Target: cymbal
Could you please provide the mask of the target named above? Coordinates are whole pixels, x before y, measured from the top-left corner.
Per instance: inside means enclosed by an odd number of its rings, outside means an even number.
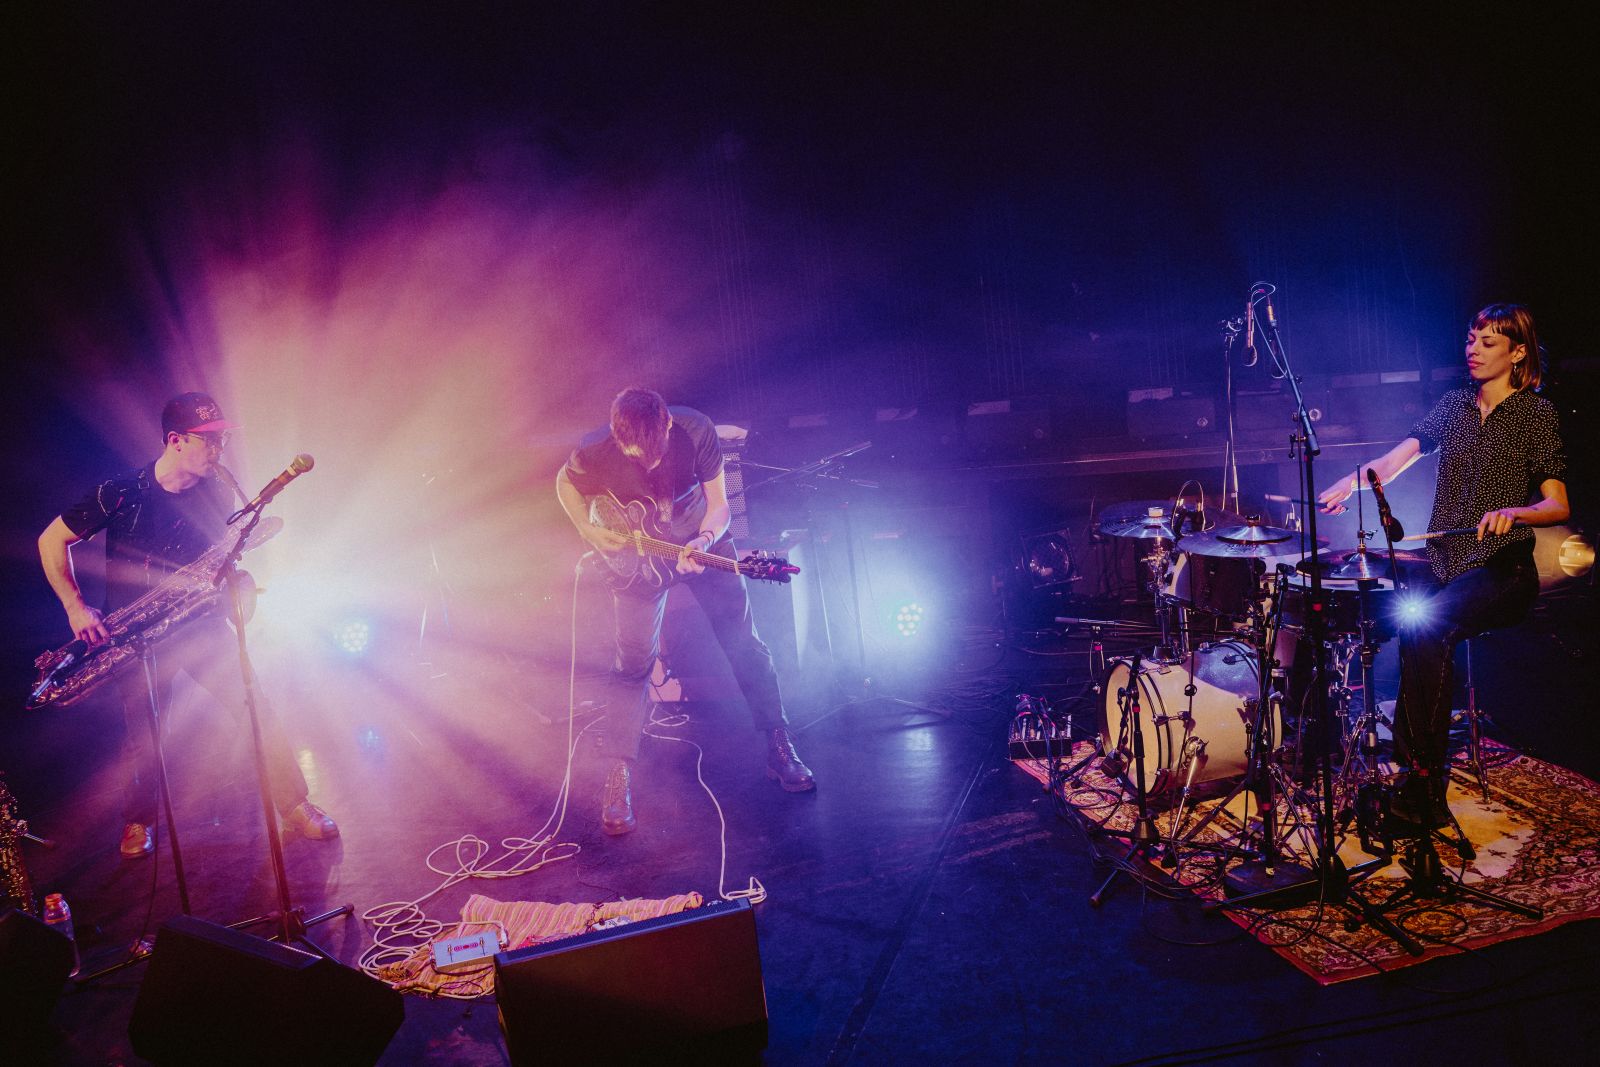
[[[1315,570],[1325,578],[1335,580],[1358,581],[1378,580],[1386,576],[1388,560],[1376,553],[1353,552],[1328,556],[1310,557],[1297,564],[1297,570],[1309,574]]]
[[[1336,580],[1350,580],[1387,579],[1389,574],[1387,549],[1371,548],[1364,552],[1358,548],[1336,550],[1320,557],[1322,577]],[[1425,551],[1398,549],[1394,553],[1395,562],[1404,574],[1405,569],[1429,565],[1428,557]],[[1297,565],[1300,572],[1310,574],[1313,561],[1308,558]]]
[[[1300,556],[1299,542],[1243,542],[1223,540],[1216,529],[1203,533],[1185,536],[1177,545],[1182,551],[1198,555],[1218,557],[1258,559],[1275,562],[1291,562]],[[1317,538],[1321,545],[1326,547],[1327,539]]]
[[[1174,531],[1167,516],[1161,515],[1125,521],[1111,522],[1102,522],[1099,528],[1099,532],[1108,536],[1133,538],[1144,540],[1159,540],[1176,541],[1178,536]]]
[[[1103,533],[1106,526],[1141,521],[1149,516],[1151,509],[1158,509],[1162,516],[1170,520],[1173,501],[1169,500],[1138,500],[1108,505],[1100,510],[1098,514],[1099,527]]]
[[[1175,532],[1170,529],[1174,518],[1173,511],[1174,499],[1133,500],[1106,506],[1098,514],[1098,531],[1108,536],[1145,537],[1144,527],[1152,521],[1152,511],[1160,512],[1156,519],[1169,528],[1167,533],[1151,534],[1151,538],[1175,539]],[[1230,512],[1212,509],[1207,512],[1204,529],[1208,531],[1220,524],[1238,525],[1245,522],[1243,517]],[[1185,523],[1186,536],[1193,534],[1192,519]]]
[[[1258,519],[1246,519],[1242,525],[1219,526],[1213,531],[1220,540],[1234,544],[1274,544],[1284,542],[1294,538],[1294,531],[1285,528],[1263,525]]]

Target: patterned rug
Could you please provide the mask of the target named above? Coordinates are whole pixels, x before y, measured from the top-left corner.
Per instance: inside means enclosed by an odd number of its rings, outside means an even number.
[[[1447,829],[1436,847],[1446,878],[1543,910],[1538,921],[1465,899],[1430,898],[1406,900],[1387,916],[1422,946],[1422,956],[1411,956],[1393,937],[1366,921],[1347,931],[1347,910],[1315,902],[1274,911],[1230,908],[1223,913],[1321,984],[1332,984],[1540,932],[1575,920],[1600,917],[1600,785],[1580,775],[1485,740],[1490,796],[1486,802],[1474,776],[1458,765],[1453,771],[1449,805],[1477,856],[1467,861],[1447,840],[1454,832]],[[1238,843],[1243,822],[1257,829],[1256,804],[1240,793],[1193,838],[1193,847],[1180,848],[1177,871],[1147,867],[1144,875],[1208,901],[1222,898],[1221,871],[1233,862],[1197,846]],[[1075,817],[1092,826],[1128,831],[1136,820],[1133,796],[1092,759],[1071,779],[1051,789]],[[1409,876],[1397,859],[1363,879],[1351,879],[1360,894],[1378,907],[1406,888]],[[1292,828],[1283,845],[1288,859],[1308,864],[1316,851],[1309,829],[1313,817],[1307,808],[1286,823]],[[1210,797],[1189,806],[1179,836],[1189,834],[1218,805],[1231,782],[1213,783]],[[1349,869],[1370,859],[1353,832],[1341,843],[1340,855]],[[1051,774],[1045,761],[1019,760],[1016,765],[1049,787]],[[1157,812],[1156,824],[1164,840],[1170,837],[1176,812]],[[1092,753],[1090,744],[1079,743],[1065,768]]]

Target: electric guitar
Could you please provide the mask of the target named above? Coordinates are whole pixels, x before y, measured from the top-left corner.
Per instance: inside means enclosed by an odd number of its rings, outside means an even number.
[[[589,498],[590,521],[594,525],[626,537],[632,546],[613,553],[595,553],[609,570],[608,578],[614,588],[626,588],[637,584],[652,589],[664,588],[673,578],[675,563],[684,549],[684,545],[674,543],[669,532],[651,519],[648,505],[640,501],[623,502],[610,492]],[[699,550],[690,550],[689,557],[708,569],[731,573],[758,580],[788,583],[800,570],[785,558],[763,551],[753,552],[737,560]]]

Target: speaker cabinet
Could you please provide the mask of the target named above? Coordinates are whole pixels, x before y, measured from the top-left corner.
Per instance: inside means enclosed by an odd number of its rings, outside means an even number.
[[[73,948],[69,939],[32,916],[14,909],[0,913],[0,1049],[9,1041],[43,1031],[73,966]]]
[[[184,915],[163,923],[128,1026],[132,1047],[139,1055],[159,1064],[372,1064],[379,1058],[405,1017],[401,994],[368,975],[317,955]]]
[[[499,1019],[513,1064],[634,1061],[667,1053],[693,1056],[695,1062],[755,1063],[767,1043],[767,1013],[753,913],[748,901],[714,902],[701,908],[497,955],[495,962]]]

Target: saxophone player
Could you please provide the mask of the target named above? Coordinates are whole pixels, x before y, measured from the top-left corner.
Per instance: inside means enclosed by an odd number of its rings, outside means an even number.
[[[87,603],[73,573],[71,546],[104,531],[106,555],[106,615],[132,603],[183,565],[200,557],[224,536],[232,497],[217,476],[219,459],[234,424],[225,419],[217,402],[205,393],[189,392],[171,399],[162,411],[163,450],[157,459],[139,469],[102,481],[50,523],[37,540],[44,573],[62,605],[75,638],[93,646],[109,639],[102,611]],[[164,707],[175,675],[184,671],[220,704],[243,712],[245,697],[235,637],[220,612],[188,622],[155,648],[156,702]],[[150,698],[143,670],[126,670],[116,679],[124,709],[123,761],[127,770],[121,855],[133,860],[153,852],[157,800],[153,743],[149,726]],[[338,836],[337,823],[308,799],[308,788],[275,714],[258,692],[258,706],[273,797],[286,829],[318,841]]]

